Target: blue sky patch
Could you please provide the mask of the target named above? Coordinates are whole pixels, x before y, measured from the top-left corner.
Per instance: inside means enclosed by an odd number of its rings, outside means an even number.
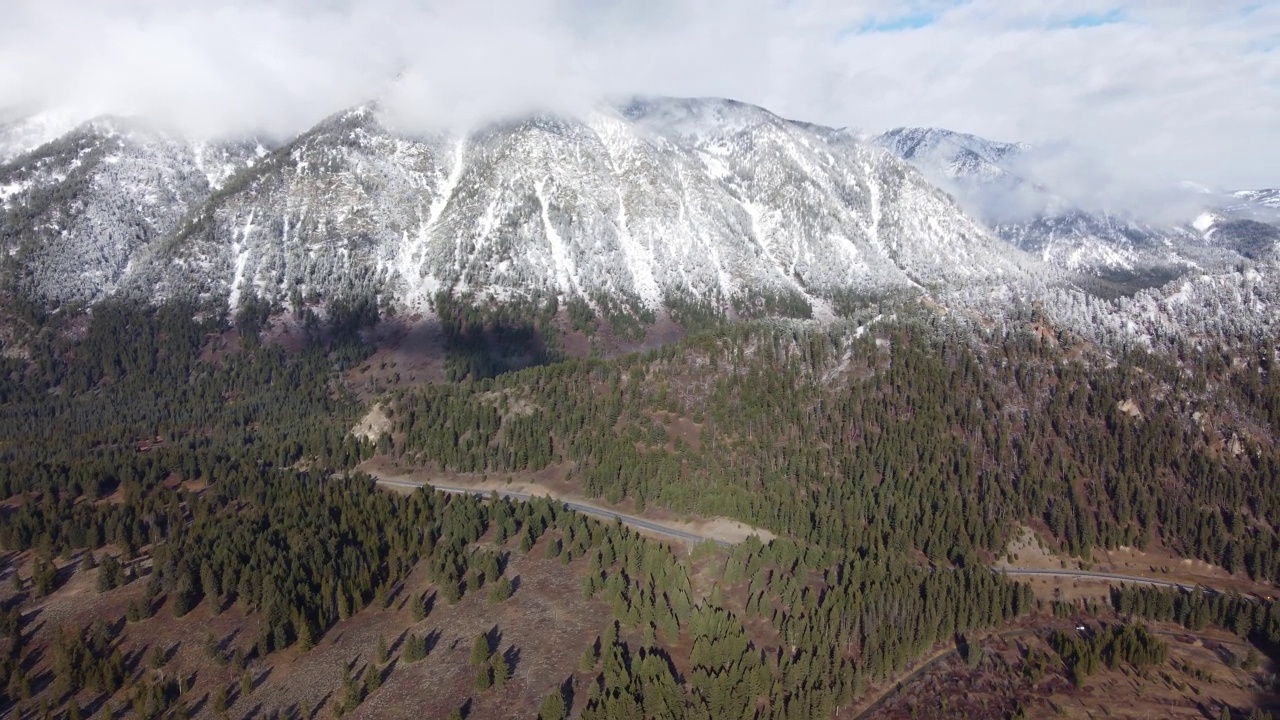
[[[1125,10],[1117,8],[1105,13],[1091,13],[1070,17],[1054,23],[1049,27],[1057,29],[1066,28],[1072,29],[1091,28],[1120,23],[1126,19]]]
[[[840,35],[886,33],[919,29],[929,26],[937,20],[937,14],[928,12],[920,12],[887,19],[871,19],[864,22],[846,27]]]

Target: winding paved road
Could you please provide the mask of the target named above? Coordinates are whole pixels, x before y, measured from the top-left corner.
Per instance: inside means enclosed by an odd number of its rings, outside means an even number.
[[[557,499],[556,501],[577,512],[609,521],[619,520],[626,525],[688,542],[712,542],[721,547],[733,547],[732,543],[667,526],[641,517],[619,513],[593,505]],[[434,489],[443,492],[457,494],[469,493],[478,497],[487,497],[491,492],[473,488],[439,485],[429,485]],[[426,484],[393,480],[378,477],[377,481],[380,485],[410,489],[418,489]],[[517,500],[527,501],[536,496],[529,493],[503,490],[498,492],[501,497]]]

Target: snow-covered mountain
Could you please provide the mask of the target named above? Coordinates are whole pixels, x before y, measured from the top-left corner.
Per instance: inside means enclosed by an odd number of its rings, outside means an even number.
[[[1274,210],[1280,211],[1280,189],[1260,189],[1258,190],[1245,190],[1232,193],[1233,197],[1244,202],[1246,206],[1253,206],[1267,208]]]
[[[1219,203],[1218,214],[1229,219],[1253,221],[1280,227],[1280,190],[1274,189],[1235,191]]]
[[[1205,243],[1214,248],[1253,260],[1280,259],[1280,224],[1251,219],[1250,215],[1262,215],[1266,214],[1228,210],[1202,213],[1193,223],[1193,227],[1200,232]]]
[[[1030,145],[994,141],[972,135],[942,129],[902,127],[893,129],[872,137],[873,142],[909,162],[936,181],[943,180],[951,181],[957,190],[993,185],[1013,188],[1027,182],[1011,168],[1009,161],[1030,149]]]
[[[136,259],[172,231],[190,208],[204,201],[216,186],[252,163],[258,153],[253,144],[193,144],[122,119],[103,117],[83,125],[0,166],[0,207],[4,212],[0,227],[0,249],[11,265],[18,287],[39,299],[53,301],[95,301],[115,292],[132,273]]]
[[[758,107],[722,100],[651,99],[601,108],[582,117],[537,116],[488,126],[465,135],[412,136],[391,131],[374,108],[364,107],[332,117],[242,174],[199,208],[136,269],[137,286],[171,294],[193,288],[237,301],[247,291],[279,299],[297,290],[307,296],[355,291],[377,292],[415,306],[442,288],[499,298],[540,293],[657,308],[679,302],[701,303],[721,309],[815,308],[846,297],[916,293],[953,285],[1017,281],[1036,261],[1010,249],[964,213],[952,200],[899,160],[833,130],[782,119]]]
[[[399,131],[374,104],[338,113],[288,142],[269,148],[252,141],[197,143],[131,121],[103,117],[41,142],[58,124],[47,116],[0,126],[0,148],[14,156],[0,166],[0,293],[19,292],[45,302],[90,302],[121,294],[151,300],[196,294],[236,309],[251,294],[286,303],[373,294],[384,304],[423,311],[442,289],[498,301],[538,297],[577,298],[607,312],[706,310],[732,316],[822,316],[890,298],[924,297],[943,307],[990,319],[1033,302],[1066,327],[1100,339],[1145,342],[1180,324],[1207,332],[1269,326],[1261,319],[1276,298],[1278,230],[1266,220],[1275,192],[1239,193],[1226,205],[1176,228],[1059,206],[1023,222],[996,222],[980,200],[1043,202],[1054,194],[1017,173],[1027,147],[936,130],[900,130],[873,137],[785,119],[757,107],[727,100],[650,98],[599,106],[580,115],[536,115],[494,123],[462,134]]]
[[[73,129],[80,124],[73,113],[65,112],[42,112],[31,114],[10,111],[6,113],[0,113],[0,165],[6,164],[18,157],[60,137]]]

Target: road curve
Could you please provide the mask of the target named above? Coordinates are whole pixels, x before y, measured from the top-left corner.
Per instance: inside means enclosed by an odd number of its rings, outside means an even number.
[[[596,506],[578,502],[555,499],[561,504],[577,512],[608,521],[619,520],[625,525],[684,541],[696,543],[711,542],[721,547],[732,547],[733,543],[667,526],[641,517],[620,513]],[[488,497],[491,492],[472,488],[432,484],[424,484],[376,478],[376,482],[381,485],[410,489],[429,487],[442,492],[457,494],[469,493],[478,497]],[[503,497],[516,500],[527,501],[536,496],[529,493],[504,490],[498,490],[498,494]]]

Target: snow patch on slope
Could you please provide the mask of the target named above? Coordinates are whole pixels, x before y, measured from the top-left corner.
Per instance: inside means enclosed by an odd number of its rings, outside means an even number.
[[[620,245],[626,257],[627,268],[639,296],[648,308],[655,309],[659,306],[661,298],[660,289],[654,273],[654,259],[652,251],[634,238],[628,226],[625,201],[621,187],[617,188],[618,211],[617,221]]]
[[[550,205],[546,192],[547,177],[535,183],[535,192],[541,208],[541,216],[545,235],[550,247],[555,279],[560,292],[566,297],[575,294],[586,297],[579,283],[573,261],[566,250],[566,245],[550,219]]]
[[[241,292],[250,251],[249,246],[250,234],[253,228],[254,212],[251,211],[244,225],[240,235],[240,240],[233,244],[231,249],[234,259],[234,270],[230,288],[229,302],[229,311],[234,312],[239,308]]]

